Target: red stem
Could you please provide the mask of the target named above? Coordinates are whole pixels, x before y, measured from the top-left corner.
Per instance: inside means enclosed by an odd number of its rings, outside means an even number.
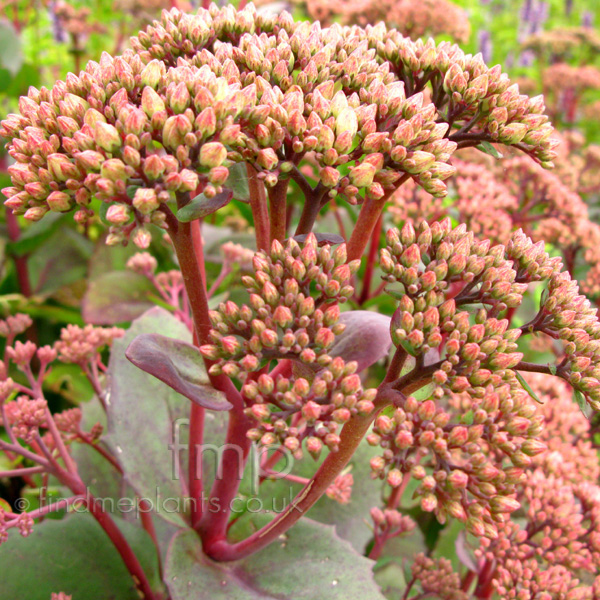
[[[203,483],[201,449],[204,437],[205,409],[192,402],[190,414],[189,444],[188,475],[189,494],[192,500],[191,505],[191,523],[194,527],[201,518],[203,510]],[[200,280],[197,284],[205,301],[203,303],[208,307],[206,291],[206,277],[202,239],[199,221],[193,221],[190,229],[193,251],[195,258],[197,272]],[[200,337],[197,331],[194,331],[194,343],[200,346]]]
[[[241,559],[267,546],[290,528],[314,505],[349,462],[378,412],[392,401],[387,388],[380,388],[380,392],[376,402],[376,409],[370,416],[356,416],[346,423],[341,433],[341,439],[338,451],[330,453],[320,467],[315,475],[299,493],[291,504],[268,524],[242,541],[231,545],[224,538],[203,539],[205,552],[213,559],[221,561],[229,561]]]
[[[208,301],[202,275],[202,269],[199,264],[199,259],[203,261],[198,249],[194,250],[192,239],[192,230],[189,223],[180,223],[176,231],[172,231],[172,238],[188,296],[194,320],[197,343],[202,344],[210,343],[210,325]],[[234,499],[239,483],[234,476],[239,466],[237,460],[232,464],[231,452],[223,452],[221,468],[222,478],[215,480],[211,493],[211,501],[214,497],[223,511],[216,516],[206,513],[204,519],[201,514],[202,504],[201,480],[196,478],[195,467],[190,482],[190,494],[192,498],[192,522],[200,528],[207,527],[209,531],[223,530],[229,515],[230,502],[222,499]],[[244,461],[251,444],[245,435],[250,423],[243,413],[244,403],[242,397],[228,377],[224,375],[209,375],[213,387],[224,393],[233,406],[230,416],[230,421],[226,443],[241,448]],[[200,422],[200,413],[193,403],[190,424],[190,466],[196,459],[196,444],[202,444]],[[205,360],[208,371],[212,363]]]
[[[85,487],[81,483],[82,492],[85,496],[85,503],[87,508],[107,534],[116,548],[118,552],[134,580],[138,589],[141,593],[143,599],[150,600],[154,600],[155,596],[144,571],[137,557],[129,545],[122,533],[108,513],[104,512],[102,507],[102,503],[97,503],[95,498],[90,494],[86,492]]]
[[[358,219],[347,246],[348,261],[362,258],[365,249],[370,239],[377,222],[388,199],[398,188],[403,183],[410,177],[407,173],[399,180],[398,185],[395,189],[390,191],[383,197],[379,199],[365,199],[361,208]]]
[[[268,190],[270,213],[270,242],[276,239],[281,242],[287,237],[286,233],[287,211],[287,192],[289,179],[280,179],[276,185]]]
[[[270,246],[269,242],[270,232],[270,224],[264,183],[257,177],[258,173],[250,163],[247,163],[247,171],[250,196],[250,203],[253,216],[256,239],[257,250],[268,250]]]
[[[363,281],[363,287],[359,302],[361,305],[369,299],[370,295],[370,290],[379,248],[379,244],[383,223],[383,215],[380,214],[371,237],[371,242],[365,271]]]

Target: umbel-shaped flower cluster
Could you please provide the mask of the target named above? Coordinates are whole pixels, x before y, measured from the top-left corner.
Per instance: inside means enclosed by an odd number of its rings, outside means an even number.
[[[170,213],[166,203],[174,196],[201,191],[209,198],[225,191],[232,163],[247,162],[270,189],[281,180],[295,180],[306,196],[305,233],[323,203],[339,194],[353,204],[385,197],[408,177],[435,195],[445,194],[444,180],[455,171],[447,162],[455,149],[490,141],[514,145],[548,167],[555,155],[542,99],[522,96],[497,66],[489,70],[479,56],[466,55],[455,45],[414,42],[383,26],[322,28],[318,23],[294,23],[287,12],[275,17],[258,15],[252,5],[236,13],[231,6],[220,9],[214,5],[191,16],[172,10],[132,41],[133,49],[116,58],[104,54],[99,63],[90,62],[79,76],[70,74],[51,89],[33,89],[20,102],[21,115],[9,115],[0,132],[10,140],[9,151],[17,163],[11,169],[13,186],[4,190],[9,208],[35,221],[50,210],[62,212],[77,208],[76,219],[83,221],[91,215],[90,202],[95,196],[108,204],[104,215],[112,225],[110,244],[131,236],[140,247],[148,245],[147,223],[165,225]],[[298,171],[298,165],[308,154],[318,165],[318,185],[313,189]]]
[[[541,244],[535,244],[518,231],[506,246],[490,246],[489,241],[478,241],[461,225],[452,230],[448,220],[430,226],[423,222],[416,231],[410,223],[387,233],[387,246],[381,251],[381,264],[386,280],[400,288],[389,292],[402,294],[391,324],[391,335],[402,361],[413,356],[417,366],[395,382],[394,387],[408,394],[431,382],[423,401],[409,395],[392,414],[378,416],[368,442],[383,447],[384,453],[370,462],[375,476],[385,478],[393,488],[401,485],[407,473],[420,482],[417,490],[423,510],[434,511],[443,522],[448,515],[465,521],[469,531],[478,536],[497,537],[497,524],[520,506],[514,495],[524,469],[531,466],[533,457],[546,449],[540,438],[543,420],[535,411],[515,372],[537,370],[561,376],[582,393],[594,409],[598,409],[599,342],[600,332],[596,312],[561,267],[560,258],[550,258]],[[559,365],[542,367],[525,363],[516,343],[520,337],[539,330],[564,342],[566,355]],[[533,282],[548,282],[548,291],[534,320],[515,329],[500,314],[521,304],[525,290]]]
[[[346,246],[342,244],[333,249],[327,243],[320,248],[314,234],[309,234],[301,247],[292,237],[283,245],[274,240],[270,253],[258,252],[253,259],[254,274],[241,278],[249,294],[249,305],[237,306],[232,300],[221,304],[218,310],[210,313],[213,343],[201,346],[200,351],[208,360],[217,361],[210,368],[211,374],[222,374],[239,378],[244,384],[241,391],[248,405],[247,412],[259,422],[258,427],[250,430],[247,436],[266,445],[281,443],[292,452],[298,452],[302,440],[306,439],[306,449],[315,457],[319,455],[324,444],[334,451],[339,443],[338,428],[356,414],[369,415],[374,409],[373,400],[377,390],[363,390],[356,362],[345,363],[342,357],[331,355],[337,335],[342,334],[346,326],[339,321],[339,304],[344,303],[354,290],[349,281],[360,265],[360,260],[347,263]],[[289,359],[283,366],[268,374],[265,368],[275,359]],[[292,426],[287,422],[293,415]]]

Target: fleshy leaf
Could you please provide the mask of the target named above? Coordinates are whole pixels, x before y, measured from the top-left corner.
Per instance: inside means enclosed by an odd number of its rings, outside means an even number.
[[[476,148],[484,153],[489,155],[498,160],[502,159],[503,155],[488,141],[482,141]]]
[[[578,389],[574,388],[573,391],[575,401],[579,407],[583,415],[588,419],[590,418],[590,409],[589,405],[586,400],[585,395]]]
[[[229,176],[225,183],[224,187],[230,189],[233,193],[233,198],[240,201],[248,202],[250,198],[249,187],[246,166],[246,162],[239,162],[241,163],[236,163],[229,167]]]
[[[82,314],[86,322],[97,325],[112,325],[132,320],[140,316],[154,305],[150,298],[156,291],[149,280],[143,275],[126,271],[115,271],[106,273],[91,281],[82,303]]]
[[[231,190],[226,190],[209,199],[202,193],[195,197],[186,205],[181,208],[177,211],[177,219],[182,222],[188,222],[205,217],[215,212],[229,203],[233,197]]]
[[[357,598],[364,600],[384,600],[383,596],[373,578],[371,569],[372,561],[356,553],[348,544],[337,537],[331,528],[304,518],[282,538],[256,554],[230,565],[211,563],[202,553],[202,546],[198,536],[193,530],[184,530],[175,535],[168,553],[165,568],[165,577],[172,600],[200,600],[207,598],[215,600],[342,600]],[[265,523],[273,517],[254,513],[248,520],[247,527],[255,528]]]
[[[1,597],[7,599],[48,600],[53,592],[63,591],[74,598],[124,600],[140,600],[132,578],[111,541],[92,516],[86,513],[68,515],[61,520],[47,519],[42,523],[34,525],[33,533],[24,539],[15,531],[11,532],[8,541],[0,546],[0,563],[2,567]],[[140,561],[151,583],[158,585],[158,568],[154,546],[148,534],[141,528],[120,519],[115,520]]]
[[[196,347],[185,342],[154,333],[140,335],[133,340],[125,352],[127,359],[137,367],[168,385],[177,392],[199,405],[210,410],[229,410],[232,406],[223,395],[212,387],[207,376],[203,359]]]
[[[517,371],[515,371],[516,377],[520,384],[530,396],[533,400],[539,404],[544,404],[537,395],[521,374]]]
[[[344,312],[340,316],[340,322],[346,325],[345,331],[337,337],[329,353],[333,357],[340,356],[346,361],[358,361],[358,372],[362,371],[387,355],[392,344],[390,333],[390,324],[391,320],[389,316],[369,311],[359,311]]]
[[[165,519],[179,526],[186,525],[186,507],[180,480],[186,472],[185,464],[179,466],[177,459],[185,457],[185,449],[190,402],[161,381],[139,369],[125,358],[125,350],[138,335],[145,333],[157,333],[178,339],[191,342],[191,335],[186,326],[162,308],[155,307],[133,322],[124,336],[113,342],[107,375],[110,383],[106,400],[108,407],[108,434],[105,438],[112,448],[125,473],[126,479],[141,497],[152,499],[158,514]],[[173,439],[178,434],[184,439]],[[172,446],[178,443],[184,447]]]

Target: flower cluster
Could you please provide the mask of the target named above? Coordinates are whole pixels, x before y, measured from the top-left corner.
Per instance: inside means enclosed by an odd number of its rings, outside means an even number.
[[[600,532],[600,489],[597,484],[599,466],[597,455],[590,443],[591,425],[570,400],[566,384],[548,376],[532,375],[527,378],[544,403],[535,407],[537,413],[544,418],[541,437],[548,443],[548,450],[536,456],[519,486],[517,497],[522,506],[523,522],[508,522],[499,527],[498,537],[493,540],[483,538],[479,549],[475,551],[480,567],[478,589],[492,589],[501,597],[529,600],[544,598],[548,600],[569,599],[595,599],[600,589],[600,578],[592,579],[598,572],[598,540]],[[579,450],[583,459],[579,463]]]
[[[343,24],[358,24],[363,26],[384,21],[395,28],[404,35],[414,40],[424,37],[447,34],[457,42],[464,43],[468,41],[471,31],[467,13],[455,4],[447,0],[427,0],[423,2],[412,0],[402,0],[398,2],[374,2],[370,0],[339,0],[335,2],[325,2],[321,0],[306,0],[306,10],[311,18],[322,23],[331,23],[334,18],[339,18]]]
[[[174,196],[201,191],[210,198],[224,191],[232,162],[248,162],[267,186],[274,186],[280,178],[299,180],[296,164],[308,154],[319,164],[319,193],[321,200],[340,195],[351,202],[382,198],[409,176],[434,195],[445,194],[444,180],[455,171],[447,162],[457,147],[472,146],[486,140],[515,145],[548,167],[555,155],[542,99],[522,96],[497,66],[489,70],[479,56],[469,56],[450,43],[414,42],[383,26],[321,29],[320,24],[294,23],[289,15],[261,16],[251,5],[236,13],[233,7],[202,9],[194,16],[172,10],[132,41],[133,49],[114,59],[105,53],[99,63],[90,62],[80,76],[70,75],[51,89],[32,89],[20,102],[21,115],[11,115],[2,125],[2,135],[10,139],[9,151],[17,163],[10,168],[13,186],[4,190],[9,208],[35,221],[51,210],[62,212],[77,207],[76,218],[82,222],[92,214],[89,205],[93,196],[109,203],[105,218],[113,225],[107,241],[114,244],[131,236],[141,248],[149,245],[148,223],[164,226],[170,212],[167,204]]]
[[[39,435],[39,428],[47,428],[46,421],[47,402],[43,399],[30,399],[28,396],[22,395],[15,400],[5,404],[7,424],[11,426],[13,434],[27,443],[32,443],[35,438]]]
[[[380,416],[376,419],[373,431],[367,439],[370,444],[381,446],[384,451],[382,455],[371,460],[373,475],[384,479],[393,488],[399,486],[406,473],[419,482],[416,493],[421,499],[421,509],[434,513],[442,523],[449,517],[463,521],[474,536],[497,537],[497,523],[502,523],[507,514],[519,508],[519,503],[514,498],[516,486],[523,478],[523,468],[531,464],[531,457],[545,450],[545,445],[536,439],[541,427],[541,418],[535,418],[526,393],[514,385],[507,384],[495,390],[489,385],[483,398],[475,400],[466,394],[453,398],[440,398],[420,402],[410,396],[402,408],[396,409],[392,417]]]
[[[576,387],[594,409],[598,410],[598,319],[588,300],[581,296],[567,273],[560,273],[561,261],[546,254],[542,244],[535,244],[520,231],[513,235],[506,247],[477,241],[462,225],[452,230],[449,220],[429,226],[424,222],[416,231],[409,221],[401,231],[392,228],[386,236],[387,247],[381,251],[381,266],[388,283],[400,284],[401,298],[391,324],[392,339],[398,350],[416,358],[417,368],[397,380],[397,390],[415,390],[431,382],[433,389],[427,391],[428,399],[420,401],[409,395],[391,416],[378,416],[368,443],[383,447],[384,453],[371,461],[374,476],[385,479],[392,488],[398,487],[407,473],[420,482],[417,490],[423,510],[434,511],[442,522],[449,516],[462,520],[473,535],[497,538],[499,525],[521,504],[514,498],[525,468],[531,467],[533,458],[546,450],[541,436],[543,416],[536,414],[514,371],[525,367],[516,342],[524,334],[539,331],[563,341],[566,354],[561,363],[550,370]],[[504,310],[518,308],[529,283],[548,281],[548,292],[535,319],[521,328],[510,328],[508,320],[498,318]]]
[[[83,328],[75,325],[69,325],[61,331],[60,340],[55,343],[54,348],[58,354],[58,358],[63,362],[77,364],[83,366],[94,361],[99,352],[104,348],[111,345],[114,339],[124,336],[124,330],[116,327],[108,328],[101,328],[88,325]]]
[[[542,30],[526,39],[523,44],[524,49],[533,50],[539,57],[553,57],[555,63],[557,58],[563,58],[571,54],[573,50],[577,49],[583,46],[593,51],[600,51],[600,38],[594,28],[588,27],[581,27],[577,28],[565,28],[546,30]]]
[[[413,579],[413,583],[418,582],[425,595],[433,594],[442,600],[467,600],[468,596],[461,588],[461,583],[459,575],[453,570],[451,562],[446,558],[433,559],[421,553],[416,556],[411,568]]]
[[[212,343],[201,346],[200,351],[207,359],[215,362],[210,368],[211,375],[225,374],[243,381],[242,393],[248,404],[247,413],[259,422],[247,435],[265,445],[281,443],[295,453],[304,438],[310,454],[315,457],[319,455],[324,444],[334,451],[340,441],[336,431],[355,414],[368,414],[373,411],[375,390],[364,390],[356,372],[357,364],[330,354],[337,335],[343,333],[345,326],[339,322],[339,305],[354,293],[349,281],[359,266],[359,261],[346,262],[346,250],[343,244],[333,249],[327,244],[320,247],[314,234],[310,234],[301,247],[292,237],[283,245],[274,240],[270,253],[258,252],[253,257],[254,274],[242,276],[242,281],[249,294],[249,304],[240,306],[231,301],[221,304],[217,310],[210,313]],[[294,364],[289,373],[280,370],[271,376],[263,371],[273,359],[291,359]],[[296,414],[302,421],[290,426],[287,419]]]
[[[345,243],[333,249],[328,245],[319,248],[315,235],[311,233],[301,247],[292,237],[283,245],[277,241],[273,242],[270,253],[258,252],[253,257],[254,274],[241,277],[243,284],[249,294],[249,305],[238,306],[233,302],[222,303],[217,311],[212,311],[210,315],[213,328],[211,335],[214,343],[200,347],[201,353],[208,359],[221,361],[210,368],[214,374],[222,372],[230,376],[256,371],[263,366],[264,361],[281,358],[294,358],[308,365],[315,363],[323,368],[333,362],[328,352],[335,340],[335,336],[343,332],[344,326],[338,322],[340,312],[338,304],[346,301],[354,292],[349,280],[359,267],[360,261],[347,262]]]

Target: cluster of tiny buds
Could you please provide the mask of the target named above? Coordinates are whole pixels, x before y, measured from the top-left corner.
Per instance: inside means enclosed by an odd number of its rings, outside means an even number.
[[[452,563],[447,558],[432,558],[422,553],[416,556],[411,568],[414,580],[418,581],[424,593],[423,598],[432,594],[443,600],[467,600],[468,596],[461,588],[461,580],[459,574],[454,571],[452,567]]]
[[[50,600],[72,600],[72,596],[68,595],[63,592],[58,592],[60,593],[52,593],[51,598]]]
[[[584,394],[591,407],[596,411],[600,410],[600,324],[598,320],[597,311],[586,297],[579,294],[577,282],[572,280],[567,271],[553,276],[549,283],[549,294],[533,324],[533,328],[561,340],[564,345],[565,357],[559,366],[557,374],[561,375],[575,388]]]
[[[156,258],[147,252],[138,252],[128,259],[126,266],[129,270],[142,275],[150,279],[155,274],[158,264]]]
[[[327,497],[341,504],[347,504],[351,501],[352,489],[354,482],[354,478],[352,473],[342,473],[336,477],[334,483],[329,486],[326,491]]]
[[[16,514],[12,513],[8,507],[4,500],[0,505],[0,545],[8,540],[8,528],[17,527],[21,536],[24,537],[28,537],[33,531],[33,527],[34,523],[33,519],[28,512],[24,512]],[[6,508],[4,508],[3,504],[6,504]]]
[[[534,415],[535,410],[524,391],[506,384],[495,390],[490,387],[482,399],[473,399],[466,395],[454,398],[447,409],[440,407],[440,399],[419,402],[413,397],[408,397],[402,408],[396,408],[392,416],[380,415],[375,421],[373,431],[367,437],[368,444],[383,448],[383,454],[371,460],[372,475],[385,480],[393,488],[399,487],[407,473],[420,483],[415,492],[421,499],[421,509],[434,513],[442,523],[449,516],[466,523],[467,529],[476,536],[497,537],[497,523],[503,522],[505,515],[519,508],[519,502],[514,499],[515,487],[523,478],[524,469],[530,465],[533,457],[544,451],[546,447],[538,438],[542,427],[543,417]],[[512,464],[507,465],[496,456],[508,457]]]
[[[113,340],[124,335],[124,330],[116,327],[107,328],[97,327],[90,325],[83,327],[75,325],[69,325],[62,329],[60,340],[55,343],[54,348],[58,355],[59,360],[63,362],[77,364],[85,367],[90,361],[94,361],[101,350],[112,344]]]
[[[257,421],[257,426],[248,431],[248,437],[264,446],[281,444],[299,459],[302,455],[302,443],[313,458],[317,459],[325,445],[331,451],[337,451],[340,443],[338,429],[356,415],[366,416],[374,412],[375,389],[363,389],[360,378],[355,372],[357,367],[355,362],[345,363],[342,358],[336,357],[315,375],[311,382],[302,377],[286,377],[278,373],[274,378],[266,374],[260,375],[257,380],[247,381],[242,387],[242,393],[249,405],[245,412]],[[293,417],[292,424],[288,424],[289,417]]]
[[[416,522],[411,517],[402,514],[397,510],[388,508],[382,509],[378,507],[373,507],[370,512],[370,515],[374,525],[374,538],[385,536],[385,539],[402,535],[409,534],[414,531],[417,526]]]
[[[149,223],[166,228],[169,201],[178,195],[202,192],[209,198],[224,191],[232,163],[249,162],[269,188],[292,173],[299,160],[309,153],[318,163],[321,189],[332,198],[339,194],[354,204],[365,198],[380,199],[395,189],[401,180],[411,177],[433,195],[446,194],[445,180],[455,172],[448,159],[461,144],[473,145],[472,138],[462,138],[460,126],[468,124],[469,136],[517,146],[549,167],[555,154],[542,98],[523,97],[497,66],[489,70],[480,56],[466,55],[451,43],[415,42],[384,26],[322,29],[319,23],[294,23],[291,15],[261,16],[251,4],[240,11],[214,6],[190,16],[174,9],[132,41],[133,49],[115,58],[105,53],[98,63],[90,62],[79,75],[70,74],[51,88],[31,89],[19,102],[20,115],[8,115],[0,131],[9,141],[9,152],[17,163],[9,167],[13,185],[5,189],[7,207],[31,220],[41,219],[49,210],[63,212],[76,208],[76,221],[83,223],[94,213],[89,204],[94,196],[107,203],[104,218],[111,224],[107,242],[112,245],[130,238],[143,249],[150,243]],[[436,81],[431,102],[422,90]]]
[[[347,262],[345,243],[333,249],[327,244],[319,248],[315,234],[310,234],[301,247],[293,238],[286,241],[285,246],[274,240],[270,253],[258,252],[253,257],[254,274],[242,276],[242,282],[250,295],[249,305],[237,306],[232,300],[221,304],[217,310],[210,313],[212,326],[211,335],[213,343],[201,346],[200,351],[207,359],[218,362],[211,366],[211,373],[245,378],[248,373],[259,370],[266,359],[295,358],[308,365],[314,364],[324,368],[333,361],[328,352],[334,343],[335,337],[343,332],[344,326],[338,322],[340,312],[338,304],[346,301],[352,294],[351,277],[358,269],[360,261]]]
[[[10,341],[16,336],[26,331],[32,324],[32,320],[28,315],[19,313],[19,314],[9,316],[5,319],[0,321],[0,336],[6,338]]]
[[[32,443],[39,434],[39,429],[47,427],[46,421],[47,407],[47,403],[45,399],[31,399],[25,395],[21,395],[13,401],[6,403],[4,407],[7,421],[11,428],[14,435],[27,443]]]

